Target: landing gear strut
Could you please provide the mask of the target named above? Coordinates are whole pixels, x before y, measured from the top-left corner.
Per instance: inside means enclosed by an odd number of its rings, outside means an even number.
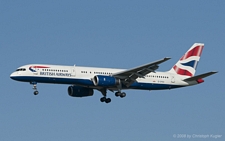
[[[127,95],[126,94],[125,92],[121,92],[122,87],[122,83],[119,83],[119,85],[117,87],[118,90],[115,94],[116,97],[121,96],[119,97],[123,98]]]
[[[35,82],[31,82],[32,86],[33,84],[34,95],[38,95],[39,91],[38,93],[37,87],[37,83]]]

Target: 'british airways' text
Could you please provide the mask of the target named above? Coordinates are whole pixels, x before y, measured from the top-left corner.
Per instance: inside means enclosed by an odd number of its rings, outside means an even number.
[[[40,72],[40,75],[51,76],[60,76],[71,77],[71,73],[62,73],[48,72]]]

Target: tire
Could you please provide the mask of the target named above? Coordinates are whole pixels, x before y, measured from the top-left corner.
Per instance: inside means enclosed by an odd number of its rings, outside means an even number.
[[[110,103],[111,101],[110,97],[109,99],[108,97],[105,101],[106,103]]]
[[[106,101],[106,97],[102,97],[100,100],[101,102],[105,102]]]
[[[34,95],[38,95],[39,92],[38,91],[34,91]]]
[[[117,97],[121,95],[121,93],[120,92],[116,92],[115,95]]]
[[[126,93],[122,92],[124,93],[121,93],[120,97],[123,98],[126,96]]]

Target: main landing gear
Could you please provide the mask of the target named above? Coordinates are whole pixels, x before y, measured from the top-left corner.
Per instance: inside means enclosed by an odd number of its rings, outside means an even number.
[[[106,98],[107,90],[105,89],[100,89],[102,90],[98,90],[102,93],[103,97],[101,98],[100,99],[101,102],[110,103],[111,101],[111,99],[110,98]]]
[[[34,82],[29,83],[33,85],[34,95],[38,95],[39,93],[37,89],[37,84],[38,83]]]
[[[111,101],[111,99],[106,97],[107,90],[105,89],[100,89],[102,90],[98,90],[102,93],[103,97],[101,98],[100,99],[101,102],[110,103]],[[124,98],[126,95],[126,93],[118,91],[118,92],[115,93],[115,96],[117,97],[121,96],[119,97]]]
[[[126,94],[125,92],[116,92],[115,95],[116,97],[121,96],[119,97],[123,98],[127,95]]]
[[[111,101],[111,99],[110,98],[106,98],[105,96],[100,99],[101,102],[110,103]]]

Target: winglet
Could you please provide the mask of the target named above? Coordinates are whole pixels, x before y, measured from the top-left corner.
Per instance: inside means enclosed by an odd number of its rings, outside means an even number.
[[[162,59],[154,62],[155,64],[159,64],[164,62],[172,58],[168,57],[166,57]]]
[[[165,57],[164,60],[166,61],[172,58],[168,57]]]

